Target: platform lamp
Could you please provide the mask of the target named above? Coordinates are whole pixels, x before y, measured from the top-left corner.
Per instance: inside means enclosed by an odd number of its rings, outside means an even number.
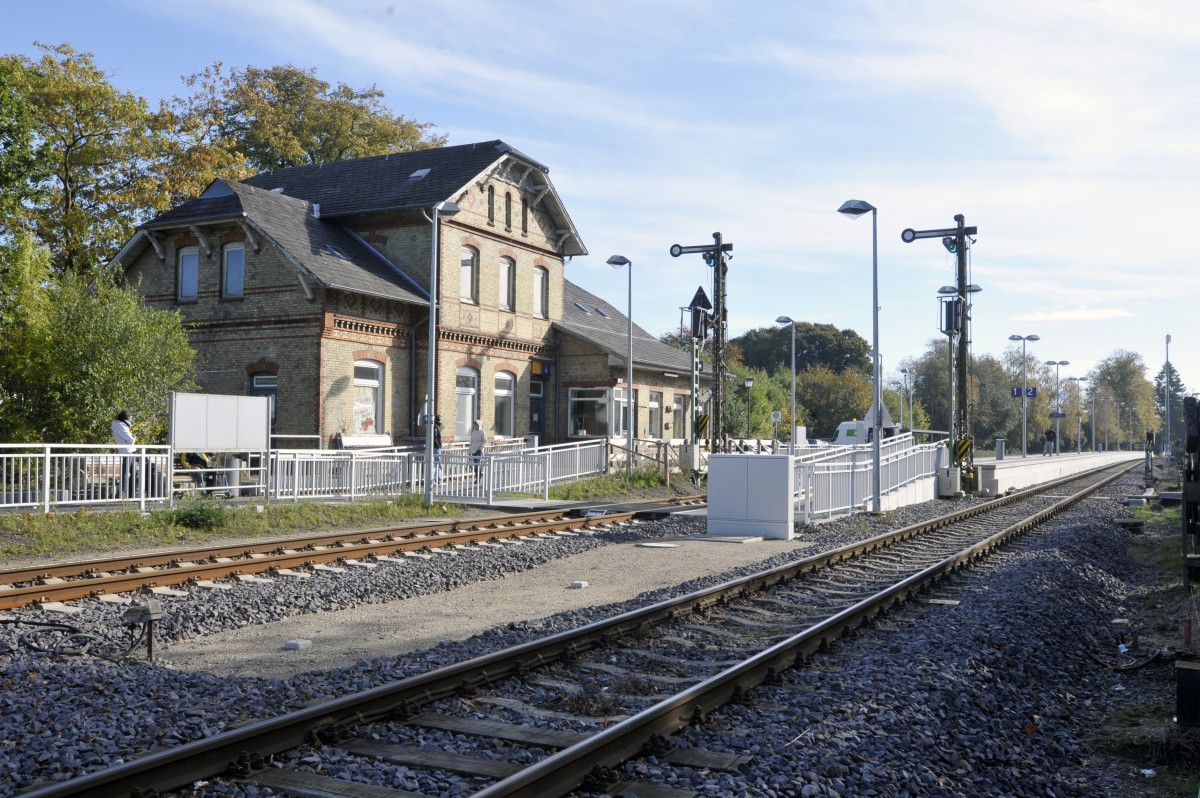
[[[433,477],[435,472],[434,459],[434,418],[436,414],[437,356],[437,309],[439,289],[438,275],[439,255],[439,217],[451,217],[459,213],[460,209],[454,202],[442,201],[432,205],[431,215],[421,212],[432,225],[429,297],[427,392],[425,458],[424,493],[423,497],[425,506],[432,506]]]
[[[1034,335],[1023,336],[1014,334],[1009,336],[1009,341],[1021,341],[1022,345],[1022,393],[1021,397],[1022,417],[1022,457],[1027,458],[1027,401],[1028,395],[1026,346],[1027,342],[1040,340],[1040,336]]]
[[[1060,380],[1060,367],[1064,365],[1069,365],[1069,361],[1063,360],[1058,361],[1048,360],[1045,365],[1054,365],[1056,370],[1055,397],[1055,414],[1061,413]],[[1055,416],[1055,454],[1060,454],[1060,418]]]
[[[788,316],[779,316],[775,321],[780,324],[789,324],[791,329],[791,430],[789,436],[790,443],[789,448],[789,454],[794,457],[796,453],[796,440],[795,442],[797,424],[796,411],[796,383],[797,379],[796,370],[796,322]]]
[[[913,372],[906,368],[901,368],[900,371],[904,376],[904,390],[907,397],[909,410],[909,431],[912,432],[914,425],[913,402],[913,398],[909,391],[909,375]]]
[[[1070,377],[1066,381],[1077,383],[1076,399],[1077,421],[1077,455],[1082,453],[1081,396],[1083,389],[1082,383],[1087,382],[1088,378]],[[1094,434],[1094,418],[1093,420],[1093,436]]]
[[[872,222],[872,278],[873,364],[873,401],[875,412],[873,422],[873,471],[872,475],[873,501],[872,511],[877,514],[881,512],[881,441],[882,433],[881,422],[882,416],[881,409],[879,317],[877,208],[865,201],[852,199],[845,202],[838,208],[838,212],[850,218],[857,218],[870,211]]]
[[[633,365],[633,333],[632,310],[632,262],[626,257],[619,255],[613,255],[605,262],[614,268],[628,267],[628,350],[627,354],[626,403],[627,413],[626,426],[627,448],[626,464],[627,478],[631,478],[634,446],[633,428],[634,424]]]

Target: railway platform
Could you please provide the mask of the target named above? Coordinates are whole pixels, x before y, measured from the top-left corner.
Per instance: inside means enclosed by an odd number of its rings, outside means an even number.
[[[973,462],[980,471],[980,486],[994,495],[998,495],[1013,489],[1022,489],[1092,469],[1121,462],[1145,461],[1145,451],[1113,451],[1109,452],[1067,452],[1049,456],[1031,453],[1026,457],[1007,455],[1003,459],[989,458],[978,458]]]

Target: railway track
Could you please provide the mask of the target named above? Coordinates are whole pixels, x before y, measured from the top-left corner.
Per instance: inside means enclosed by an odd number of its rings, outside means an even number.
[[[503,515],[490,518],[317,535],[139,555],[0,570],[0,610],[53,602],[60,602],[193,583],[203,583],[263,573],[295,571],[321,565],[378,560],[433,550],[485,545],[503,545],[503,542],[556,534],[640,518],[652,518],[665,507],[702,507],[704,496],[694,496],[654,502],[598,508],[589,516],[567,509]]]
[[[578,788],[669,798],[690,794],[655,785],[613,783],[613,767],[631,757],[652,752],[661,762],[717,770],[739,766],[739,757],[713,752],[672,749],[668,735],[689,724],[700,722],[727,702],[745,699],[756,685],[774,680],[785,669],[804,662],[833,641],[1065,509],[1127,471],[1127,467],[1077,477],[1004,498],[537,641],[255,723],[60,784],[33,789],[26,797],[150,795],[223,774],[291,794],[307,796],[399,796],[426,794],[345,782],[306,770],[272,766],[272,757],[302,745],[308,761],[330,756],[459,774],[476,797],[564,795]],[[543,720],[532,730],[504,717],[514,707]],[[1065,499],[1053,495],[1079,483]]]

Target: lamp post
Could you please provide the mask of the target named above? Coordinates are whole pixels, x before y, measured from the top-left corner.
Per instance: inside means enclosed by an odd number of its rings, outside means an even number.
[[[1021,341],[1022,345],[1022,393],[1021,397],[1022,419],[1022,457],[1027,458],[1027,401],[1028,397],[1026,345],[1028,341],[1036,341],[1041,339],[1036,335],[1023,336],[1014,334],[1009,336],[1010,341]]]
[[[1069,361],[1061,360],[1062,361],[1047,360],[1045,365],[1055,365],[1056,373],[1055,404],[1055,455],[1060,454],[1060,445],[1059,441],[1060,433],[1060,416],[1061,412],[1060,383],[1060,366],[1065,365],[1069,365]]]
[[[877,513],[881,512],[881,408],[879,343],[879,319],[877,237],[877,209],[869,203],[859,200],[848,200],[839,207],[838,212],[850,218],[856,218],[870,211],[872,220],[872,288],[873,356],[873,401],[875,412],[872,422],[873,428],[873,471],[872,475],[873,497],[873,512]]]
[[[903,368],[899,370],[904,376],[904,390],[908,400],[909,414],[909,431],[912,432],[914,426],[913,415],[913,400],[911,395],[909,392],[909,386],[908,382],[909,378],[910,370],[906,368]]]
[[[1096,418],[1095,402],[1097,389],[1094,384],[1088,390],[1090,395],[1091,405],[1090,417],[1091,435],[1091,439],[1092,452],[1095,453],[1097,441],[1096,424],[1097,416]]]
[[[627,467],[627,478],[632,477],[632,466],[634,447],[633,427],[634,422],[633,365],[633,332],[632,309],[632,262],[624,256],[618,255],[612,255],[606,262],[614,268],[628,267],[628,339],[626,393],[626,408],[627,412],[626,425],[627,451],[626,463]]]
[[[1067,381],[1074,382],[1077,384],[1076,397],[1077,423],[1077,455],[1082,453],[1081,403],[1081,393],[1083,389],[1082,384],[1087,381],[1087,378],[1070,377]],[[1094,414],[1093,416],[1093,435],[1094,433]]]
[[[434,467],[434,418],[436,414],[437,382],[437,311],[439,287],[438,273],[439,257],[439,217],[451,217],[458,213],[460,209],[454,202],[442,201],[432,205],[431,215],[422,212],[431,223],[432,229],[429,294],[429,305],[427,367],[427,402],[425,422],[426,427],[424,493],[423,497],[425,506],[432,506],[432,498]]]
[[[903,428],[904,420],[904,416],[905,398],[904,393],[900,393],[900,427]],[[896,388],[900,392],[903,388],[902,384],[898,381],[893,381],[889,384]]]
[[[1164,399],[1164,409],[1165,413],[1164,422],[1165,439],[1163,445],[1163,456],[1169,458],[1171,455],[1171,422],[1170,411],[1171,389],[1170,381],[1171,371],[1171,367],[1169,357],[1169,346],[1171,342],[1171,334],[1165,335],[1165,349],[1166,353],[1165,364]]]
[[[750,440],[751,424],[750,416],[751,410],[751,393],[754,383],[753,377],[747,376],[744,381],[744,387],[746,388],[747,404],[746,438]]]
[[[796,340],[796,322],[788,316],[779,316],[775,321],[777,323],[790,325],[791,331],[791,429],[789,435],[789,454],[794,456],[796,452],[796,444],[795,440],[797,424],[796,411],[796,356],[795,352]]]

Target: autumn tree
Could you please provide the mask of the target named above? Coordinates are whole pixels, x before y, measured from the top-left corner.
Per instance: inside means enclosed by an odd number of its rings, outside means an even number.
[[[822,366],[836,373],[850,369],[866,374],[870,372],[869,343],[851,329],[838,330],[834,325],[796,322],[796,370],[801,371],[811,367]],[[730,345],[738,347],[747,366],[772,372],[780,368],[788,368],[791,355],[791,331],[787,325],[753,329],[729,341]]]
[[[115,88],[104,71],[95,65],[92,53],[79,53],[67,44],[52,46],[38,44],[44,55],[36,61],[24,56],[0,56],[0,65],[9,72],[14,88],[33,113],[35,154],[46,166],[46,172],[34,175],[28,187],[33,197],[27,208],[28,218],[40,241],[49,249],[55,272],[91,275],[128,239],[137,223],[162,205],[151,172],[158,148],[156,121],[142,98]]]
[[[871,406],[872,392],[870,381],[852,369],[837,373],[824,366],[814,366],[799,373],[797,377],[797,388],[798,400],[806,410],[802,417],[811,437],[832,437],[841,421],[864,417]]]
[[[35,122],[33,108],[24,98],[15,85],[15,65],[0,60],[0,241],[10,241],[21,221],[25,203],[35,200],[37,186],[41,180],[43,168],[35,148]]]
[[[1116,350],[1108,357],[1096,364],[1089,373],[1090,385],[1097,390],[1098,440],[1105,440],[1107,432],[1111,446],[1119,439],[1123,446],[1132,439],[1138,443],[1143,443],[1145,430],[1158,430],[1161,424],[1155,404],[1154,387],[1146,377],[1146,366],[1140,354],[1124,350]]]
[[[192,351],[178,313],[149,309],[134,292],[104,277],[90,281],[72,271],[54,277],[49,252],[25,236],[19,236],[12,247],[0,251],[0,370],[0,441],[111,443],[110,423],[120,409],[129,407],[138,421],[137,437],[145,442],[162,441],[166,432],[168,391],[191,388]]]
[[[173,119],[186,131],[192,147],[202,147],[214,163],[243,164],[254,172],[442,146],[447,138],[430,134],[432,126],[395,114],[383,103],[384,93],[374,84],[359,90],[340,82],[335,86],[317,77],[315,69],[304,69],[291,65],[226,69],[219,61],[203,71],[184,78],[186,84],[195,91],[190,96],[174,98],[167,108]]]

